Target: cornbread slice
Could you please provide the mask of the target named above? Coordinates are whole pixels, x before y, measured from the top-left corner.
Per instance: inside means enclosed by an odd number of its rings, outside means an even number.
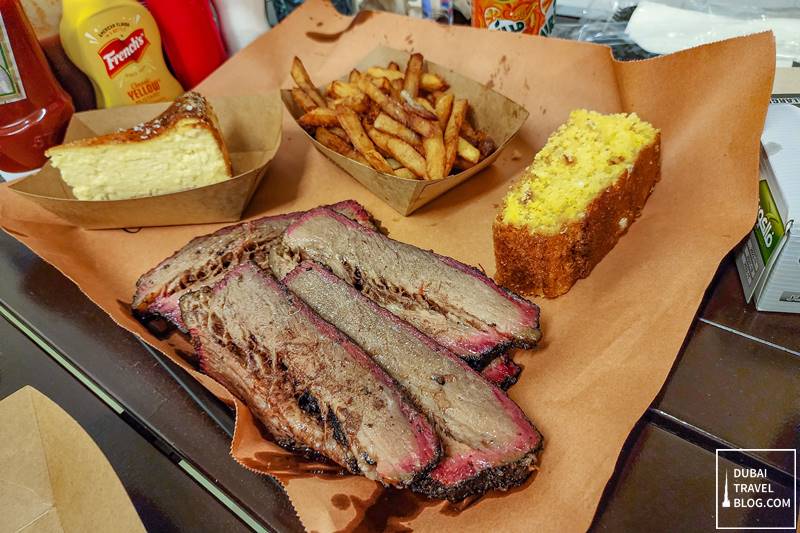
[[[128,129],[96,137],[79,140],[51,148],[46,152],[52,165],[58,168],[65,183],[71,187],[73,195],[80,200],[114,200],[166,194],[213,184],[231,178],[232,170],[229,155],[219,131],[217,118],[211,106],[203,96],[197,93],[189,92],[180,97],[158,117]]]
[[[494,249],[499,283],[522,295],[555,297],[566,293],[578,279],[587,277],[593,268],[612,248],[639,214],[660,176],[660,131],[633,113],[606,115],[581,109],[572,112],[567,122],[556,130],[520,178],[510,189],[493,225]]]

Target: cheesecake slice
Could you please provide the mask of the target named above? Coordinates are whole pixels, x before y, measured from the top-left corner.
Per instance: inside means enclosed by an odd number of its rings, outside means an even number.
[[[51,148],[46,153],[52,165],[60,171],[62,179],[70,187],[75,198],[81,200],[115,200],[167,194],[213,184],[231,178],[232,170],[229,155],[219,130],[217,118],[211,106],[203,96],[193,91],[180,97],[158,117],[128,129],[92,138],[78,140]]]
[[[585,278],[611,249],[639,215],[660,176],[660,131],[633,113],[604,115],[593,111],[576,110],[571,113],[567,122],[556,130],[517,182],[511,187],[494,222],[493,234],[498,283],[526,296],[556,297],[567,292],[578,279]]]

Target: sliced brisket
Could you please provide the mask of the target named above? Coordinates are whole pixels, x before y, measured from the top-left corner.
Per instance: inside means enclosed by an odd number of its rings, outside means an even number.
[[[519,484],[527,478],[541,443],[541,437],[519,408],[501,391],[490,384],[454,354],[364,296],[359,291],[316,263],[303,262],[283,279],[286,286],[316,311],[359,345],[390,375],[394,378],[422,413],[432,421],[442,442],[444,455],[438,466],[414,485],[415,489],[431,497],[457,500],[492,489],[505,489]]]
[[[222,228],[214,233],[194,238],[189,243],[139,278],[132,303],[133,313],[141,319],[148,320],[154,317],[162,317],[181,329],[185,329],[179,312],[178,301],[183,294],[216,283],[228,269],[249,260],[266,267],[270,247],[278,241],[286,227],[302,213],[298,213],[266,217]],[[361,224],[374,227],[369,213],[357,202],[350,200],[331,205],[332,209]]]
[[[294,442],[323,453],[334,451],[332,459],[351,468],[355,466],[366,476],[390,485],[403,486],[409,484],[437,463],[441,452],[440,445],[431,425],[403,396],[392,379],[363,351],[251,261],[231,270],[214,288],[207,287],[184,296],[180,303],[184,319],[205,367],[224,384],[242,384],[231,388],[248,404],[261,406],[261,418],[282,420],[289,413],[288,425],[303,424],[301,428],[288,428],[279,423],[265,423],[270,430],[279,424],[279,431],[288,432]],[[331,437],[348,451],[343,455],[330,442]],[[299,409],[286,409],[289,396],[293,398]],[[309,414],[305,419],[297,415],[301,408]],[[266,384],[283,384],[277,391]],[[252,388],[254,382],[264,383],[262,388]],[[272,404],[276,393],[281,402]]]
[[[512,360],[507,353],[494,359],[481,371],[481,375],[490,382],[505,390],[507,390],[517,382],[520,373],[522,369]]]
[[[310,211],[300,217],[286,229],[281,245],[270,252],[270,266],[277,277],[281,278],[302,259],[311,259],[324,265],[380,305],[411,324],[464,359],[475,368],[481,368],[490,360],[513,346],[524,348],[534,347],[541,335],[538,325],[539,310],[536,305],[500,287],[481,272],[457,261],[389,238],[376,231],[363,227],[329,209],[322,207]]]

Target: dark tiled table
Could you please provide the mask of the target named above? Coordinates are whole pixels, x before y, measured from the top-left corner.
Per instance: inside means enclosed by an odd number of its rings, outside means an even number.
[[[724,261],[665,388],[632,433],[620,457],[617,468],[598,509],[593,528],[602,531],[659,530],[680,531],[714,529],[714,448],[799,447],[800,403],[800,316],[757,313],[744,303],[732,261]],[[225,407],[170,362],[154,353],[112,322],[101,310],[90,303],[73,284],[7,235],[0,233],[0,303],[12,320],[94,382],[125,410],[122,418],[132,424],[169,455],[194,465],[206,482],[222,492],[221,499],[258,528],[297,532],[301,528],[284,494],[273,481],[240,468],[227,454],[233,419]],[[793,482],[786,458],[756,453],[747,459],[755,465],[767,465],[776,485],[789,489]],[[198,529],[217,530],[211,522]]]

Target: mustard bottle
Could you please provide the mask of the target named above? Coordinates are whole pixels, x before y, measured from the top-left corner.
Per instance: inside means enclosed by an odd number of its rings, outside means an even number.
[[[183,93],[183,88],[168,70],[164,60],[158,28],[150,12],[135,0],[62,0],[63,13],[60,25],[60,37],[63,47],[71,61],[87,75],[92,82],[98,107],[103,108],[140,103],[147,103],[172,100]]]

